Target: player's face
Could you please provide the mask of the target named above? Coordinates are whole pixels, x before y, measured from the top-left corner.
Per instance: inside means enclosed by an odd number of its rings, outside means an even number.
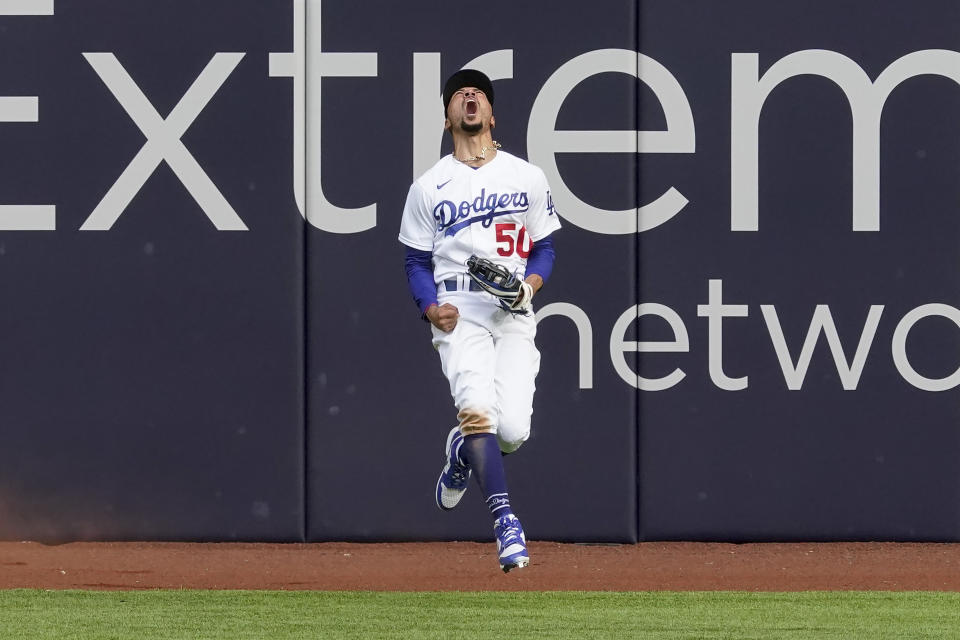
[[[484,92],[474,87],[465,87],[453,94],[447,110],[447,119],[448,127],[458,128],[469,133],[476,133],[482,131],[488,123],[492,128],[494,122],[492,112],[492,108]]]

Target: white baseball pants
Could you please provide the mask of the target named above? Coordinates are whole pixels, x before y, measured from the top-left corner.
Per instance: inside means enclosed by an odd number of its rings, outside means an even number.
[[[456,326],[449,334],[432,326],[433,344],[439,353],[443,372],[448,379],[463,434],[496,433],[501,450],[508,453],[517,450],[529,437],[536,377],[540,364],[540,355],[535,345],[536,321],[532,312],[525,316],[510,313],[502,309],[491,294],[473,291],[444,291],[441,285],[439,304],[450,303],[457,307],[460,316]]]

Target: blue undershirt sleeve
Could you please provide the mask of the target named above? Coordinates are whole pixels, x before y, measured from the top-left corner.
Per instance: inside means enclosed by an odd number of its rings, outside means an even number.
[[[527,260],[527,264],[525,273],[525,277],[534,274],[539,275],[543,280],[545,284],[552,271],[555,258],[555,252],[551,235],[534,243]]]
[[[405,258],[405,268],[411,294],[422,316],[431,305],[437,303],[436,286],[434,279],[432,260],[432,252],[415,249],[407,246]]]

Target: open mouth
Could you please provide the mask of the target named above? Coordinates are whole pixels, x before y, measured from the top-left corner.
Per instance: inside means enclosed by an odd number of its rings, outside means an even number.
[[[478,104],[474,99],[470,99],[465,102],[465,112],[467,116],[472,116],[477,114],[478,110]]]

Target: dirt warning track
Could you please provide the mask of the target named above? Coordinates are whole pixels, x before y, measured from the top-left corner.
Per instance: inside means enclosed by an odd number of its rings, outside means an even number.
[[[960,544],[868,543],[794,543],[790,544],[644,543],[633,545],[589,545],[530,542],[531,566],[505,575],[499,570],[491,543],[324,543],[320,544],[87,542],[50,545],[33,542],[0,542],[0,588],[89,589],[150,589],[173,588],[302,590],[621,590],[732,590],[765,591],[828,590],[933,590],[960,591]]]

